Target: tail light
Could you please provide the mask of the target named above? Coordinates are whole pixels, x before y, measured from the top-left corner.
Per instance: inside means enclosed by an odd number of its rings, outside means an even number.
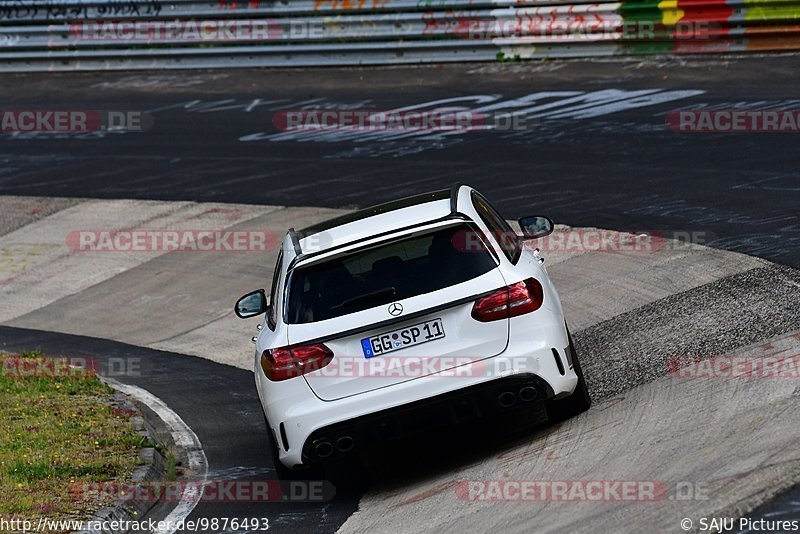
[[[540,308],[543,302],[543,289],[539,281],[534,278],[529,279],[501,288],[489,295],[475,301],[471,314],[474,319],[481,322],[488,322],[517,316],[532,312]]]
[[[314,371],[323,368],[332,361],[334,354],[328,347],[320,343],[315,344],[291,346],[265,350],[261,356],[261,365],[267,378],[272,381],[281,381]]]

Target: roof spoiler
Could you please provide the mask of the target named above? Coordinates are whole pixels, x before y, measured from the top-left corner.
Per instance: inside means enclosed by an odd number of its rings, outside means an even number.
[[[451,216],[458,213],[457,205],[459,192],[461,187],[467,185],[462,182],[457,182],[452,185],[450,193],[450,210]]]

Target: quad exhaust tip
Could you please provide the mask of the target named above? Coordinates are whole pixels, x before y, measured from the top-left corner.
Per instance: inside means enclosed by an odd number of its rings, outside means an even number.
[[[536,399],[538,395],[536,388],[532,386],[526,386],[521,388],[518,394],[520,400],[524,402],[528,402],[532,401]]]
[[[348,436],[343,436],[338,438],[336,442],[336,448],[341,452],[347,452],[353,449],[354,445],[354,441],[352,437]]]
[[[516,393],[509,391],[503,392],[498,395],[497,402],[503,408],[509,408],[515,405],[518,400],[522,402],[530,402],[535,400],[538,398],[539,394],[538,390],[533,385],[528,385],[523,387]]]
[[[516,402],[516,396],[513,392],[507,391],[502,393],[498,397],[497,402],[501,407],[506,408],[513,406]]]
[[[326,458],[333,454],[334,450],[334,446],[328,441],[321,441],[315,445],[315,451],[318,457],[322,458]]]

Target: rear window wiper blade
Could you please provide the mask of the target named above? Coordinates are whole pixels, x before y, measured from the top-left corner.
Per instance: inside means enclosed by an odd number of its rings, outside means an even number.
[[[395,296],[396,292],[396,287],[390,286],[348,299],[339,304],[334,308],[343,307],[351,307],[357,305],[366,303],[375,300],[383,300]]]

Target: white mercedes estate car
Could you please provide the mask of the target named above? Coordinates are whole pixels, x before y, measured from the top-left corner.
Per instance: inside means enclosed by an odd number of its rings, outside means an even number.
[[[241,319],[265,314],[255,341],[255,383],[266,418],[278,476],[289,479],[295,471],[405,432],[424,420],[448,421],[478,418],[533,402],[544,402],[550,421],[562,420],[589,409],[590,399],[557,296],[538,251],[525,243],[553,232],[553,222],[541,215],[519,219],[522,236],[518,235],[477,190],[458,183],[450,189],[415,196],[361,210],[297,231],[290,229],[284,238],[268,296],[263,288],[241,297],[234,310]]]

